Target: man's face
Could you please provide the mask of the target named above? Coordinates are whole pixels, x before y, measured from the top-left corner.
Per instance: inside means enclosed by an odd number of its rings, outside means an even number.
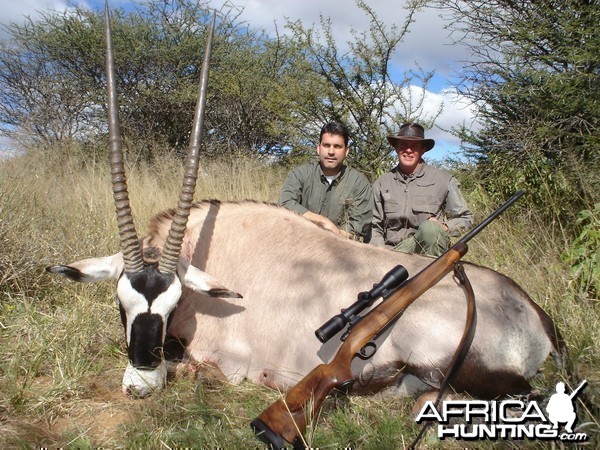
[[[420,161],[422,155],[426,150],[422,142],[418,141],[412,141],[408,140],[406,141],[398,141],[395,148],[398,156],[399,166],[403,173],[408,174],[413,173],[416,169]]]
[[[340,170],[349,149],[345,144],[343,136],[336,134],[324,133],[322,137],[321,141],[317,147],[317,153],[319,157],[322,170],[325,175],[336,175]]]

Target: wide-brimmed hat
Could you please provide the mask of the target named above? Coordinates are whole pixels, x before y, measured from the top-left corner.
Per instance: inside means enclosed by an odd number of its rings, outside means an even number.
[[[386,136],[388,141],[393,147],[396,147],[396,143],[400,141],[418,141],[423,142],[427,151],[433,148],[436,142],[432,139],[425,139],[425,135],[424,128],[420,125],[416,123],[404,123],[400,128],[399,132],[395,135]]]

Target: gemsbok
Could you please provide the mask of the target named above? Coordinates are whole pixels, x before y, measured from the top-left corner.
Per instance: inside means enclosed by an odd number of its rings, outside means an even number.
[[[112,256],[88,259],[68,265],[50,266],[47,270],[81,282],[117,279],[117,297],[126,334],[129,361],[122,383],[124,392],[143,397],[165,385],[166,371],[163,350],[167,336],[181,343],[183,360],[217,366],[233,384],[244,379],[285,390],[335,352],[339,339],[321,344],[313,334],[320,325],[356,300],[358,292],[368,291],[389,270],[400,263],[414,275],[432,260],[428,257],[400,253],[344,239],[279,206],[251,201],[237,202],[208,201],[193,203],[214,20],[209,34],[195,119],[178,208],[155,215],[148,226],[148,235],[139,240],[133,225],[121,150],[108,8],[105,12],[111,173],[122,251]],[[455,389],[485,398],[529,391],[529,382],[550,354],[559,354],[563,345],[551,319],[513,280],[490,269],[464,263],[477,300],[478,324],[471,348],[452,384]],[[386,388],[398,394],[438,387],[463,331],[466,306],[464,290],[450,274],[412,304],[378,344],[378,351],[366,361],[356,359],[354,393],[373,393]]]

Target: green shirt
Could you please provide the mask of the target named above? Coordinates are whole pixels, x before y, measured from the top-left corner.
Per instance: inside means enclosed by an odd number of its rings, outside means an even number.
[[[373,196],[370,184],[365,176],[361,173],[344,165],[336,179],[329,184],[318,162],[312,162],[300,166],[292,170],[285,179],[280,195],[279,204],[302,215],[308,211],[319,214],[329,219],[340,228],[362,238],[366,243],[370,239],[373,204]]]

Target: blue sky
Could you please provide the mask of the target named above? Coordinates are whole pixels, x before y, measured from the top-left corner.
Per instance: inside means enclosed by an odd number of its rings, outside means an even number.
[[[403,43],[398,46],[392,62],[397,71],[418,65],[425,70],[434,70],[436,74],[432,81],[426,94],[425,111],[435,111],[443,103],[445,108],[435,123],[440,127],[428,131],[426,136],[436,139],[436,147],[427,154],[430,158],[441,159],[450,154],[457,155],[459,143],[454,137],[440,129],[465,124],[470,127],[477,126],[473,119],[473,111],[469,104],[456,95],[453,85],[456,71],[460,70],[460,61],[465,59],[465,49],[452,44],[444,21],[437,10],[425,9],[416,14],[410,32]],[[319,25],[319,14],[331,18],[336,42],[340,45],[351,39],[350,29],[368,30],[368,17],[350,0],[207,0],[211,7],[221,9],[224,4],[232,4],[239,8],[239,21],[245,21],[253,28],[261,28],[272,34],[278,29],[279,33],[285,32],[284,27],[287,20],[301,20],[306,26]],[[70,2],[61,0],[25,0],[16,2],[3,0],[4,5],[0,10],[0,23],[21,22],[26,14],[34,18],[39,11],[64,10]],[[394,23],[401,25],[407,16],[402,8],[403,1],[379,0],[367,0],[380,19],[389,26]],[[99,9],[103,8],[104,0],[70,0]],[[129,0],[110,0],[110,6],[128,7],[134,4]]]

